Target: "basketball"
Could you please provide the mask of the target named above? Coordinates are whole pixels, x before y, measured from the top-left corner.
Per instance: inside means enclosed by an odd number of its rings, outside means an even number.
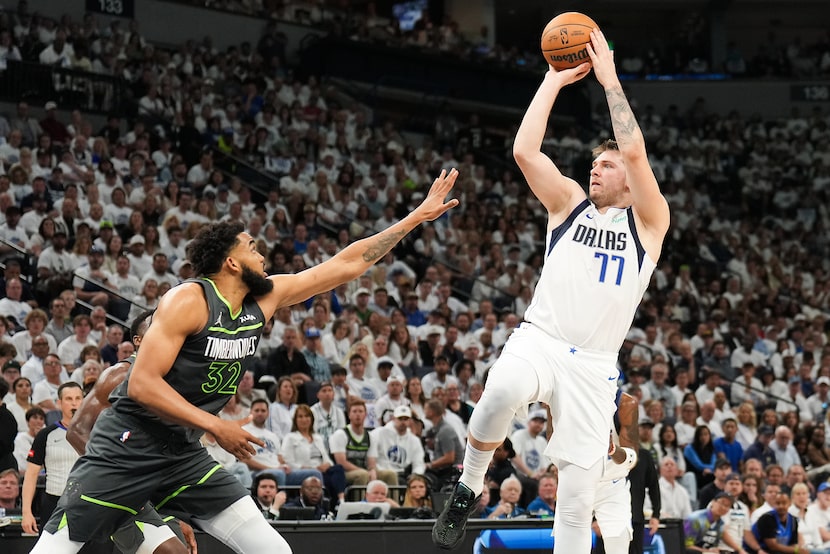
[[[558,71],[575,67],[585,62],[590,63],[590,58],[585,45],[590,42],[590,33],[594,28],[598,28],[597,24],[589,17],[579,12],[566,12],[555,17],[546,25],[541,38],[541,50],[546,61]]]

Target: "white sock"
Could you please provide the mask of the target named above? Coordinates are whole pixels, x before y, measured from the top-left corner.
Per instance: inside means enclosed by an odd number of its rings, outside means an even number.
[[[465,456],[463,462],[463,471],[459,481],[471,489],[476,497],[482,492],[484,477],[494,454],[494,450],[485,451],[479,450],[472,446],[468,442],[466,446]]]

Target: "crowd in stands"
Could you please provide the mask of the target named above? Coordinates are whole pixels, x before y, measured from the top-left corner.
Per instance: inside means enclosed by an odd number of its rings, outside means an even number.
[[[390,14],[379,13],[376,2],[349,0],[294,1],[284,0],[183,0],[192,5],[322,28],[339,37],[406,48],[412,48],[480,63],[539,71],[545,63],[537,50],[491,41],[489,35],[494,31],[483,26],[474,33],[462,33],[457,22],[447,13],[438,22],[431,19],[429,10],[425,10],[410,30],[409,19],[403,30],[399,19]],[[793,77],[808,78],[830,75],[830,35],[805,40],[800,36],[788,41],[782,40],[772,27],[751,55],[746,47],[734,41],[728,42],[723,65],[713,63],[709,49],[710,26],[702,12],[694,10],[664,26],[653,26],[645,39],[638,37],[636,46],[621,44],[620,71],[633,77],[649,75],[722,73],[737,77]]]
[[[485,385],[486,373],[527,307],[542,263],[546,215],[510,164],[483,166],[476,153],[484,130],[476,117],[461,125],[451,113],[421,144],[410,144],[392,122],[373,121],[359,104],[344,108],[314,79],[289,79],[274,26],[257,43],[217,52],[208,44],[186,43],[173,54],[145,43],[136,27],[102,26],[90,15],[81,23],[64,17],[54,28],[6,13],[0,36],[14,35],[30,56],[61,50],[89,52],[92,66],[114,64],[136,93],[137,111],[128,124],[115,115],[97,129],[78,111],[66,117],[55,103],[31,107],[23,100],[0,123],[0,257],[6,266],[0,288],[0,367],[10,390],[4,402],[18,421],[17,454],[24,453],[53,410],[58,385],[71,378],[89,388],[103,367],[133,352],[119,320],[128,321],[191,273],[185,243],[206,221],[243,221],[266,257],[269,273],[296,272],[330,258],[343,246],[407,214],[442,168],[459,167],[458,208],[415,234],[363,276],[324,295],[278,311],[261,338],[256,369],[246,374],[220,417],[239,420],[252,414],[249,430],[266,442],[253,459],[239,463],[206,435],[203,442],[227,469],[252,486],[265,513],[279,512],[279,487],[299,487],[299,505],[334,507],[350,490],[384,482],[389,493],[404,489],[414,508],[429,508],[426,491],[437,491],[457,477],[469,417]],[[653,167],[674,214],[663,256],[620,354],[621,383],[640,403],[640,440],[660,469],[668,517],[682,517],[737,480],[749,508],[772,504],[762,491],[804,483],[813,497],[830,472],[830,439],[825,432],[830,402],[830,346],[827,342],[830,151],[828,116],[821,108],[775,120],[738,113],[714,114],[702,100],[658,114],[651,106],[637,107]],[[479,513],[486,517],[553,514],[557,478],[543,458],[545,412],[535,405],[496,453]],[[608,135],[607,115],[599,110],[592,129],[552,129],[543,146],[566,175],[587,175],[591,145]],[[233,174],[214,167],[222,153],[238,157],[271,173],[280,184],[259,195]]]

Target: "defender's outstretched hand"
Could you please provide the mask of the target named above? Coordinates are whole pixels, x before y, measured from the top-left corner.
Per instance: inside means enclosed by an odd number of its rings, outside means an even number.
[[[459,173],[454,167],[448,174],[446,170],[442,170],[440,175],[435,179],[426,197],[420,205],[415,209],[422,217],[424,221],[430,221],[434,220],[450,209],[458,205],[459,199],[451,199],[445,202],[446,197],[452,189]]]
[[[598,28],[591,31],[591,43],[586,45],[597,79],[602,86],[606,88],[618,81],[613,56],[613,52],[610,48],[602,32]]]

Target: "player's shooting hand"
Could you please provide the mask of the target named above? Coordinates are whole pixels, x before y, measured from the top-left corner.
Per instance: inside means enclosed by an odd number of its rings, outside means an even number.
[[[221,420],[217,422],[213,433],[217,442],[223,449],[237,457],[241,461],[247,459],[257,453],[253,445],[264,446],[264,442],[257,438],[241,427],[240,427],[237,422]]]
[[[591,33],[591,43],[586,45],[587,50],[592,63],[595,74],[600,84],[606,88],[613,85],[618,82],[613,56],[613,52],[610,48],[602,32],[598,29],[594,29]]]
[[[424,221],[430,221],[434,220],[450,209],[458,205],[459,201],[456,199],[445,200],[452,189],[459,174],[458,170],[454,168],[448,172],[443,169],[440,174],[434,181],[425,199],[415,210],[420,214]]]
[[[549,70],[547,75],[560,80],[561,86],[564,86],[578,81],[587,76],[591,68],[591,64],[586,62],[576,67],[557,71],[553,66],[549,65]]]
[[[197,550],[198,550],[194,532],[192,527],[188,524],[183,521],[178,520],[178,522],[185,540],[185,543],[189,550],[190,554],[197,554]]]

